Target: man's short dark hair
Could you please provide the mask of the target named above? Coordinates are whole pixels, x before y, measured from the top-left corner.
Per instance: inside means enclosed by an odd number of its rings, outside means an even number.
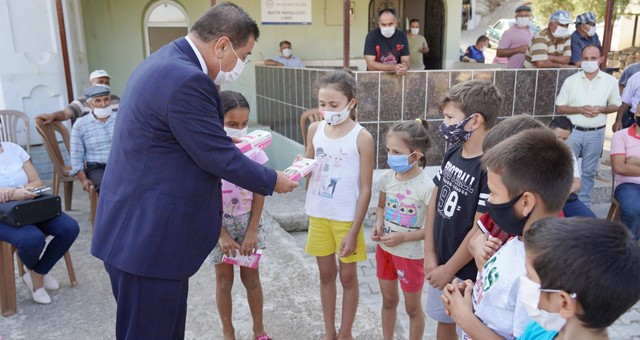
[[[594,48],[598,49],[599,53],[600,57],[601,56],[603,55],[603,51],[602,47],[596,44],[588,44],[582,48],[581,55],[582,55],[587,48]]]
[[[416,23],[420,24],[420,21],[418,19],[414,18],[409,21],[409,25],[413,24],[411,23],[418,22]]]
[[[613,323],[640,299],[640,245],[624,226],[601,219],[575,217],[543,219],[538,221],[525,233],[524,240],[527,256],[531,256],[533,266],[540,280],[541,288],[562,290],[574,295],[580,307],[577,317],[585,327],[602,331]]]
[[[536,194],[542,202],[539,206],[547,213],[558,213],[562,208],[570,192],[573,181],[573,159],[572,154],[567,145],[558,139],[551,130],[546,128],[527,130],[519,133],[500,142],[484,154],[482,158],[482,167],[501,176],[502,181],[508,192],[510,197],[514,197],[524,192],[530,192]]]
[[[549,124],[549,128],[554,129],[559,128],[563,130],[567,130],[571,133],[573,129],[573,125],[569,118],[565,116],[557,116],[553,118]]]
[[[284,40],[279,43],[279,47],[281,47],[286,44],[287,45],[292,46],[291,42],[287,41],[288,40]]]
[[[445,93],[445,97],[439,102],[439,107],[442,108],[450,102],[454,103],[467,117],[475,113],[479,113],[484,117],[486,130],[492,128],[496,123],[497,117],[501,110],[501,106],[503,101],[503,97],[496,86],[485,81],[476,79],[459,83],[453,86]]]
[[[199,39],[206,43],[219,39],[220,37],[227,36],[236,47],[241,47],[245,46],[251,36],[257,41],[260,33],[256,23],[242,8],[232,3],[226,2],[214,6],[210,9],[193,24],[190,31],[196,33]]]
[[[493,147],[502,141],[522,131],[533,129],[546,128],[542,123],[527,114],[522,114],[513,116],[507,118],[497,124],[487,133],[482,143],[482,149],[485,153]]]
[[[378,12],[378,19],[385,13],[389,13],[393,15],[396,19],[397,18],[397,14],[395,10],[392,8],[384,8]]]

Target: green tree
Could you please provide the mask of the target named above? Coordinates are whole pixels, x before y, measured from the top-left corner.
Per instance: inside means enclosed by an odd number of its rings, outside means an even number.
[[[604,21],[606,9],[606,0],[532,0],[532,5],[533,11],[539,25],[546,24],[551,14],[557,10],[568,10],[572,17],[572,21],[578,14],[591,11],[595,13],[598,22]],[[614,0],[614,17],[617,18],[624,13],[629,3],[639,3],[639,0]]]

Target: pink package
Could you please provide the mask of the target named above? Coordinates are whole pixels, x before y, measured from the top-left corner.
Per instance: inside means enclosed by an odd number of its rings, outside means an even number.
[[[263,150],[270,145],[272,140],[272,136],[270,132],[265,131],[261,130],[255,130],[242,137],[243,142],[237,143],[236,145],[242,153],[246,153],[252,149],[257,148]]]
[[[236,250],[236,256],[230,257],[224,254],[221,262],[233,265],[237,265],[254,269],[257,268],[259,260],[260,260],[262,252],[261,250],[257,250],[254,254],[248,255],[240,255],[239,250]]]
[[[285,168],[284,172],[291,180],[298,181],[311,172],[318,164],[317,160],[314,159],[302,158],[286,169]]]

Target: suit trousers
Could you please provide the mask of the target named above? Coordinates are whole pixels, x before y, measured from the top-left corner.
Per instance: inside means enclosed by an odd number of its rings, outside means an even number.
[[[184,339],[187,306],[188,286],[188,279],[180,280],[163,279],[140,276],[125,272],[104,262],[105,268],[110,277],[112,289],[117,304],[116,319],[116,338],[120,340],[125,339]]]

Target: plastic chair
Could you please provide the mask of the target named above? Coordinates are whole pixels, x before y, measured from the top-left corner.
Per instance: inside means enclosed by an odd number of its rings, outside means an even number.
[[[311,123],[322,120],[320,113],[318,108],[312,108],[303,112],[300,118],[300,125],[302,136],[304,146],[306,151],[307,141],[307,133],[308,127]],[[307,125],[307,120],[309,122]]]
[[[612,181],[611,192],[611,203],[608,214],[607,215],[607,220],[617,223],[619,223],[620,222],[621,212],[620,204],[619,203],[614,196],[615,188],[615,175],[612,170],[612,176],[611,183]]]
[[[29,120],[28,116],[24,113],[19,111],[13,110],[0,110],[0,141],[11,142],[16,144],[20,144],[17,139],[18,124],[20,120],[23,120],[24,130],[26,134],[26,141],[25,145],[28,153],[31,153],[30,142],[30,127]]]
[[[5,318],[17,312],[16,286],[14,276],[15,271],[14,264],[14,254],[17,249],[7,242],[0,241],[0,312]],[[64,257],[68,273],[71,287],[74,287],[78,284],[69,251],[65,253]],[[21,278],[24,274],[23,263],[17,256],[18,271]]]
[[[35,119],[36,124],[36,128],[42,139],[50,159],[54,168],[53,185],[53,194],[58,196],[60,182],[64,183],[64,192],[65,210],[70,210],[72,201],[73,183],[79,177],[70,175],[71,166],[64,163],[64,160],[56,134],[60,134],[66,147],[68,157],[69,156],[70,148],[70,135],[68,130],[61,122],[55,121],[45,125],[43,119]]]

